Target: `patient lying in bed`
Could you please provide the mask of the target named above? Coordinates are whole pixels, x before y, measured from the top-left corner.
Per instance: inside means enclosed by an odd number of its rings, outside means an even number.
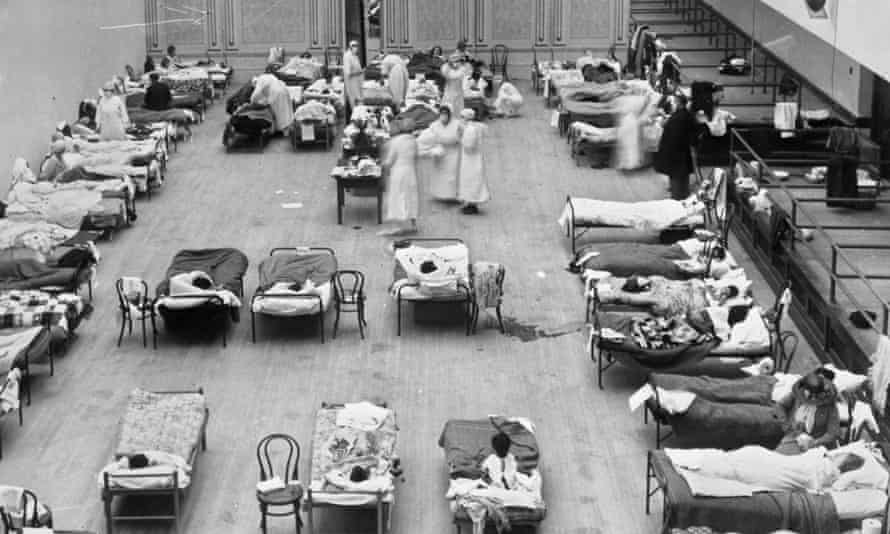
[[[829,451],[821,447],[812,449],[800,455],[784,455],[759,446],[747,446],[730,451],[716,449],[664,449],[674,465],[686,479],[695,495],[724,496],[748,495],[761,491],[821,491],[830,489],[844,490],[849,488],[855,472],[875,465],[866,466],[867,460],[877,461],[863,449],[856,448],[852,451],[848,448]],[[884,472],[883,485],[886,488],[886,470],[882,468]]]
[[[132,489],[147,489],[166,488],[171,486],[173,482],[172,473],[177,473],[178,488],[187,488],[190,483],[191,468],[185,460],[177,455],[159,451],[146,451],[142,453],[122,457],[104,467],[97,478],[101,488],[105,486],[104,475],[106,472],[112,477],[109,484],[113,487]]]
[[[170,278],[169,285],[169,296],[174,297],[194,297],[196,298],[159,299],[158,304],[171,308],[187,308],[199,305],[214,297],[221,299],[224,305],[232,307],[240,307],[241,303],[239,298],[229,290],[214,285],[212,278],[206,273],[198,270],[185,273],[180,273]]]

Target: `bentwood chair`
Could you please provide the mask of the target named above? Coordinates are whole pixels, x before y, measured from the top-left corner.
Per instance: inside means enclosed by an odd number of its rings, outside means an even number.
[[[506,45],[498,44],[491,49],[491,57],[490,68],[493,77],[500,73],[505,81],[509,81],[509,78],[507,70],[509,49]]]
[[[298,470],[300,455],[300,447],[296,439],[286,434],[276,433],[265,436],[258,444],[256,453],[259,466],[260,482],[269,480],[277,476],[285,483],[283,488],[266,492],[257,491],[256,495],[259,505],[261,516],[260,528],[263,534],[267,533],[267,517],[286,517],[291,515],[295,517],[296,534],[300,534],[303,523],[299,512],[303,489],[299,481]],[[269,507],[281,509],[287,506],[287,510],[273,511]],[[281,467],[280,472],[274,467]],[[284,456],[284,462],[279,461]]]
[[[367,324],[364,313],[366,297],[364,293],[365,277],[361,271],[353,270],[339,270],[332,277],[332,283],[334,291],[335,319],[332,338],[336,338],[341,312],[357,314],[360,337],[364,339],[363,329]]]
[[[53,528],[52,512],[49,507],[40,503],[34,493],[30,490],[6,486],[0,488],[0,492],[6,494],[7,490],[11,496],[20,491],[21,495],[17,503],[7,502],[6,498],[0,507],[0,522],[2,522],[3,534],[20,532],[25,528]]]
[[[117,344],[120,348],[125,329],[129,328],[129,334],[132,335],[133,325],[134,320],[138,320],[141,324],[142,330],[143,346],[147,348],[147,322],[151,322],[153,341],[153,348],[157,349],[157,338],[156,315],[153,299],[149,298],[147,283],[140,278],[132,277],[121,277],[115,284],[121,316],[121,325]]]
[[[776,370],[787,373],[790,367],[800,339],[795,332],[788,330],[783,330],[783,322],[790,310],[792,295],[789,283],[777,297],[772,309],[767,311],[763,314],[770,337],[770,349],[776,361]]]

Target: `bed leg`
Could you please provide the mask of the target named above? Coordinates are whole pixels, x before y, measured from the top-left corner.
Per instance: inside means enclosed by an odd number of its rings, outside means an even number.
[[[139,322],[141,322],[142,332],[143,344],[143,348],[147,348],[147,327],[144,315]]]
[[[605,352],[601,350],[597,358],[597,377],[598,385],[599,389],[603,390],[604,389],[602,377],[603,373],[603,360],[605,357]]]
[[[651,486],[652,474],[651,455],[651,451],[647,453],[646,478],[646,494],[645,511],[648,516],[651,511],[651,507],[650,503],[651,497]]]
[[[655,420],[656,426],[656,449],[661,449],[661,443],[662,439],[661,430],[661,425],[660,421],[657,417]]]
[[[325,340],[325,336],[324,327],[325,327],[324,320],[324,313],[321,305],[319,305],[319,311],[318,315],[319,319],[319,327],[321,343],[324,344]]]
[[[174,472],[174,486],[173,490],[174,508],[174,534],[181,534],[181,508],[180,497],[181,493],[178,487],[178,478]]]
[[[377,534],[384,534],[384,522],[383,509],[384,507],[380,496],[378,494],[377,511]]]
[[[104,508],[106,524],[106,534],[113,534],[112,502],[112,498],[106,489],[103,493]]]
[[[251,330],[252,342],[256,344],[256,332],[255,317],[255,313],[252,309],[251,312]]]
[[[397,336],[401,336],[401,301],[400,297],[401,296],[397,297]]]

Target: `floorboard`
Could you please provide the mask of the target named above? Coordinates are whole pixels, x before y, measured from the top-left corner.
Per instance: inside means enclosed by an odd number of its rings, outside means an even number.
[[[348,198],[344,226],[336,225],[334,185],[328,175],[337,153],[314,150],[295,153],[284,139],[273,139],[265,149],[226,154],[220,141],[226,114],[219,102],[170,162],[167,182],[160,194],[140,203],[137,224],[104,243],[95,292],[95,313],[85,321],[71,350],[58,363],[55,377],[37,376],[33,402],[20,429],[10,417],[3,421],[4,457],[0,464],[0,481],[31,488],[56,510],[56,527],[103,530],[96,474],[109,460],[128,393],[134,388],[166,389],[204,386],[210,404],[209,449],[200,460],[186,504],[185,533],[253,532],[257,527],[255,443],[268,432],[290,432],[305,446],[300,472],[306,479],[314,412],[323,401],[386,400],[397,410],[405,476],[392,517],[393,533],[444,532],[450,529],[444,460],[436,440],[445,420],[499,413],[525,415],[537,422],[541,445],[545,495],[550,507],[540,533],[636,534],[656,531],[660,510],[648,517],[643,514],[644,460],[655,428],[644,428],[640,414],[629,414],[625,398],[642,380],[619,366],[608,372],[605,392],[595,386],[595,371],[587,355],[580,282],[564,270],[570,250],[555,221],[568,194],[618,200],[654,199],[664,195],[664,184],[648,171],[631,175],[575,166],[566,143],[548,126],[550,111],[523,85],[527,101],[522,118],[491,122],[486,150],[493,199],[478,216],[462,216],[458,209],[423,199],[422,236],[452,236],[466,239],[475,259],[501,261],[507,266],[505,314],[512,329],[537,332],[529,342],[501,334],[484,315],[477,336],[465,337],[460,327],[424,327],[407,321],[402,337],[395,336],[395,309],[387,292],[393,261],[377,231],[370,198]],[[319,343],[314,332],[299,334],[279,325],[277,336],[262,319],[258,341],[252,344],[247,314],[231,333],[227,349],[217,341],[189,342],[161,334],[159,350],[143,349],[138,335],[125,338],[121,348],[115,346],[118,321],[112,282],[121,275],[142,276],[153,285],[160,281],[172,256],[182,248],[228,246],[242,249],[252,261],[245,284],[248,296],[255,290],[257,265],[272,247],[304,244],[334,247],[341,266],[359,268],[368,275],[368,339],[360,342],[354,316],[345,316],[337,339]],[[372,523],[321,512],[316,523],[321,532],[368,531]],[[120,527],[119,532],[169,532],[168,524]],[[293,522],[283,519],[270,522],[270,533],[290,532]],[[758,297],[767,304],[775,297],[756,279]],[[812,364],[812,353],[803,349],[798,366]],[[283,209],[282,203],[302,202],[300,209]]]

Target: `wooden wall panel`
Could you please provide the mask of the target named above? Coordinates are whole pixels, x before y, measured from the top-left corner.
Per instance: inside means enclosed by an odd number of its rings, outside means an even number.
[[[241,30],[242,42],[246,44],[258,43],[272,45],[290,43],[303,43],[306,39],[306,6],[304,1],[284,0],[241,0],[240,4]]]
[[[611,8],[612,0],[567,0],[566,13],[568,17],[567,26],[568,41],[574,45],[582,42],[611,40],[611,31],[612,23]]]
[[[207,35],[207,17],[203,17],[200,13],[206,10],[206,0],[161,0],[157,3],[158,7],[157,18],[158,22],[169,20],[190,19],[182,22],[173,22],[158,25],[159,40],[160,48],[164,49],[171,44],[176,45],[178,53],[198,53],[206,51],[208,42]]]
[[[519,47],[526,48],[530,46],[535,32],[535,14],[536,0],[490,0],[490,8],[491,12],[488,17],[491,22],[490,44],[505,44],[511,47]]]
[[[412,0],[408,14],[409,43],[416,49],[428,50],[434,46],[439,45],[447,52],[453,51],[456,42],[462,37],[463,25],[468,17],[466,12],[462,12],[462,8],[469,4],[470,0]],[[401,30],[397,30],[395,35],[399,35]],[[387,42],[387,46],[391,46],[391,42]]]

